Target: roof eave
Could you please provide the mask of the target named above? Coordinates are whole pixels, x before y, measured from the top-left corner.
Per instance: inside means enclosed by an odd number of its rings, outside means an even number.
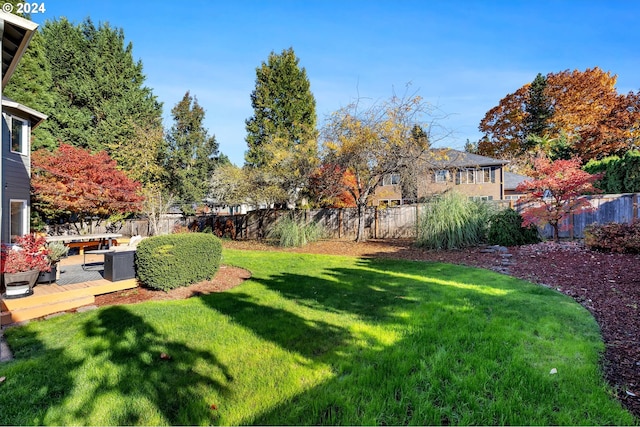
[[[18,27],[25,31],[24,35],[21,39],[12,57],[7,69],[2,77],[2,89],[6,86],[26,49],[38,26],[38,24],[13,14],[0,11],[0,19],[2,22],[3,28],[3,45],[7,23],[8,24]]]

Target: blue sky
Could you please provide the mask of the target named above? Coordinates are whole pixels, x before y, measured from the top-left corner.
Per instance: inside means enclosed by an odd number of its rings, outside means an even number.
[[[387,99],[395,92],[402,95],[406,85],[440,110],[435,120],[447,130],[448,137],[438,141],[439,146],[462,148],[467,139],[479,140],[478,124],[488,110],[497,105],[500,99],[535,78],[536,74],[597,67],[618,75],[618,93],[640,90],[640,32],[637,27],[640,16],[640,1],[624,1],[532,1],[375,0],[309,1],[297,0],[227,1],[174,1],[45,0],[46,13],[31,15],[37,23],[64,17],[78,24],[88,16],[96,23],[106,23],[123,29],[127,40],[133,44],[134,58],[143,62],[146,83],[164,105],[165,127],[171,127],[170,111],[188,90],[206,111],[205,126],[215,136],[222,152],[238,165],[242,165],[246,148],[245,120],[251,116],[250,94],[255,87],[255,71],[273,50],[277,53],[292,46],[308,76],[317,103],[318,123],[322,124],[326,116],[358,98],[376,100]],[[434,129],[436,140],[445,133]]]

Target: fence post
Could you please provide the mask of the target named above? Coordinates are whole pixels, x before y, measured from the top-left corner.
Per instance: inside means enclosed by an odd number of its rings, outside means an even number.
[[[343,218],[343,210],[341,207],[338,212],[338,238],[340,239],[342,234]]]
[[[376,207],[374,207],[374,239],[377,239],[378,237],[378,219],[379,221],[378,214],[378,208]]]

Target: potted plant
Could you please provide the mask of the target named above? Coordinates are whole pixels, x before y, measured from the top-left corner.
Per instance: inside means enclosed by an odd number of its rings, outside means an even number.
[[[47,258],[49,263],[50,269],[49,271],[41,271],[37,281],[38,284],[43,283],[51,283],[59,279],[59,270],[57,267],[58,262],[68,254],[69,247],[60,242],[52,242],[47,244],[48,251]]]
[[[31,295],[33,293],[32,289],[41,271],[46,271],[50,270],[49,260],[47,256],[49,252],[45,236],[37,236],[33,234],[18,237],[15,245],[11,246],[9,245],[2,248],[0,259],[0,270],[3,274],[7,298],[14,298]]]

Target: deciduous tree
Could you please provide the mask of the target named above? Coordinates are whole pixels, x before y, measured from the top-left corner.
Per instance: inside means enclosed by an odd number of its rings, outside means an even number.
[[[112,215],[136,212],[140,210],[143,197],[139,194],[140,184],[130,179],[121,171],[117,169],[116,164],[104,151],[92,154],[87,150],[62,143],[53,153],[45,149],[38,150],[32,154],[32,192],[34,209],[41,213],[47,218],[64,218],[72,222],[77,219],[80,230],[84,225],[85,219],[94,216],[106,218]]]
[[[546,85],[542,93],[528,84],[502,99],[499,104],[488,112],[480,123],[479,129],[486,136],[478,143],[479,154],[508,159],[518,158],[529,148],[543,149],[544,147],[529,147],[526,140],[527,136],[543,125],[541,121],[534,127],[535,117],[531,117],[533,104],[532,93],[543,101],[535,101],[543,106],[545,97],[553,111],[543,135],[535,135],[553,140],[564,136],[569,144],[566,148],[574,156],[579,156],[585,161],[614,154],[622,154],[637,145],[640,129],[638,125],[640,121],[640,96],[634,92],[624,95],[618,94],[615,88],[617,77],[596,67],[582,71],[565,71],[558,73],[549,73],[546,77]]]
[[[517,186],[517,191],[526,194],[518,201],[525,204],[525,208],[523,212],[523,226],[526,227],[531,224],[544,225],[548,224],[552,226],[554,240],[558,242],[560,225],[568,215],[592,210],[592,206],[587,199],[581,196],[600,192],[593,184],[602,176],[597,174],[593,175],[580,169],[581,162],[579,158],[551,161],[545,155],[535,159],[534,168],[531,174],[533,179],[525,181]]]
[[[308,189],[308,194],[311,204],[315,206],[337,208],[356,207],[353,193],[357,183],[352,171],[336,164],[323,164],[314,171],[310,177]]]
[[[356,241],[364,240],[364,219],[365,209],[369,200],[385,175],[397,173],[414,164],[428,150],[429,138],[412,138],[412,131],[422,116],[429,109],[419,96],[407,96],[401,97],[394,96],[382,103],[377,103],[361,111],[357,102],[332,113],[323,129],[324,139],[324,163],[337,165],[349,171],[354,177],[355,185],[345,186],[344,190],[351,193],[358,209],[358,225]]]

